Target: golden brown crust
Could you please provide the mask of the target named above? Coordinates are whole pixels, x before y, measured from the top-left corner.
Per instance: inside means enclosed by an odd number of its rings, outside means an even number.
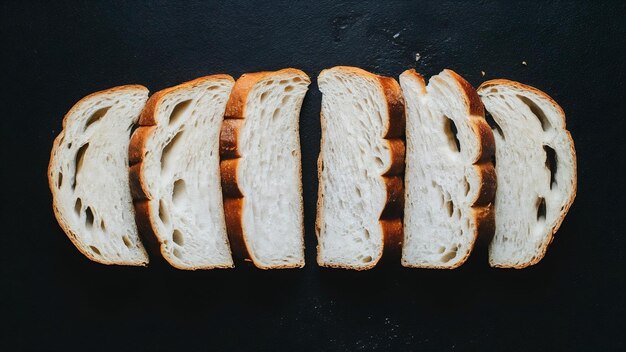
[[[273,77],[278,77],[288,75],[295,75],[308,80],[308,76],[299,69],[287,68],[278,71],[250,73],[242,75],[235,83],[226,107],[225,119],[220,134],[220,164],[227,231],[233,255],[233,259],[237,262],[252,263],[259,269],[278,269],[303,267],[305,262],[288,265],[280,265],[268,267],[257,261],[251,253],[243,227],[243,213],[244,197],[237,182],[238,168],[238,160],[242,156],[238,146],[240,132],[247,114],[246,110],[249,94],[256,84],[263,80]],[[301,166],[298,171],[301,180]],[[302,194],[302,184],[298,192]]]
[[[573,166],[573,171],[572,190],[570,198],[566,201],[555,223],[555,226],[550,230],[542,243],[536,256],[529,262],[516,265],[490,263],[491,267],[522,269],[536,264],[543,259],[549,246],[554,239],[555,232],[557,232],[576,197],[577,191],[577,162],[575,149],[573,140],[570,133],[566,128],[566,119],[565,112],[559,104],[546,93],[534,87],[518,82],[505,79],[496,79],[483,82],[478,89],[479,92],[484,92],[489,95],[490,90],[498,86],[503,86],[531,93],[549,102],[555,108],[562,120],[562,127],[567,136],[569,142],[570,150]]]
[[[114,262],[106,261],[102,258],[94,256],[91,252],[83,247],[81,242],[77,239],[77,235],[73,232],[65,221],[54,201],[56,199],[58,191],[53,181],[52,168],[55,162],[55,153],[62,141],[65,135],[64,130],[70,116],[74,114],[82,105],[93,98],[97,98],[101,95],[128,90],[133,91],[139,90],[149,92],[146,87],[139,85],[123,85],[92,93],[84,97],[77,102],[73,106],[65,115],[62,120],[62,130],[54,140],[50,155],[50,159],[47,171],[48,175],[48,183],[53,199],[53,211],[58,223],[67,236],[77,249],[87,258],[95,262],[108,265],[146,266],[148,261],[140,263],[130,262]]]
[[[495,233],[495,210],[493,206],[497,184],[497,178],[493,161],[496,146],[492,130],[487,123],[484,116],[484,107],[477,92],[472,85],[455,72],[448,69],[443,70],[452,77],[463,94],[470,125],[478,140],[478,153],[473,163],[475,172],[478,176],[480,187],[477,191],[471,207],[473,212],[474,232],[474,239],[465,257],[452,266],[441,267],[437,266],[418,266],[424,268],[435,268],[454,269],[465,263],[476,243],[483,244],[489,242]],[[413,69],[403,72],[417,81],[423,94],[427,94],[425,79]],[[408,265],[408,267],[417,267]]]
[[[165,97],[171,93],[181,90],[186,90],[208,80],[214,80],[223,79],[233,81],[230,75],[218,74],[200,78],[158,91],[149,98],[139,118],[139,127],[133,133],[129,147],[129,172],[131,192],[134,203],[136,224],[141,227],[140,234],[145,243],[149,243],[148,249],[152,255],[166,260],[174,267],[178,269],[190,270],[232,267],[227,265],[219,265],[204,267],[182,267],[174,262],[167,260],[165,249],[163,242],[156,233],[157,226],[156,219],[152,218],[155,213],[150,204],[151,198],[147,191],[148,187],[143,172],[144,159],[148,151],[146,147],[147,142],[154,132],[158,123],[156,119],[159,107]]]
[[[406,120],[405,115],[404,99],[399,83],[393,78],[376,75],[356,67],[338,66],[330,69],[340,69],[363,76],[376,79],[385,97],[387,111],[388,125],[384,135],[389,149],[391,164],[386,172],[382,175],[386,188],[387,198],[379,219],[382,232],[382,250],[378,257],[373,260],[367,266],[357,267],[326,263],[321,261],[319,244],[317,249],[317,261],[320,266],[338,268],[361,270],[369,270],[381,262],[389,263],[400,257],[403,239],[403,229],[402,222],[404,206],[405,129]],[[318,192],[316,226],[316,233],[319,243],[320,233],[320,228],[323,216],[322,173],[323,167],[323,155],[321,151],[318,160]],[[322,132],[326,128],[322,119]],[[322,135],[321,144],[324,145],[324,135]]]

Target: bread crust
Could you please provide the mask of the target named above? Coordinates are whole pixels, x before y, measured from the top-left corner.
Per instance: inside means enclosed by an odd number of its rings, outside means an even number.
[[[292,68],[288,68],[275,71],[268,71],[243,74],[235,83],[227,104],[225,116],[220,135],[220,165],[226,224],[227,231],[234,260],[239,263],[251,263],[259,269],[277,269],[300,268],[305,265],[304,260],[300,263],[266,266],[256,260],[250,249],[243,226],[243,210],[245,198],[239,187],[238,176],[238,162],[242,155],[239,145],[241,128],[247,115],[246,111],[249,94],[258,83],[266,79],[284,76],[298,76],[308,81],[309,77],[303,71]],[[302,184],[300,181],[298,192],[300,196],[299,203],[303,206],[302,191]],[[301,161],[298,167],[298,178],[302,179]],[[296,151],[296,157],[301,160],[301,152],[299,147]],[[301,232],[304,233],[304,224],[301,222]],[[304,239],[301,239],[303,251],[304,249]],[[299,145],[299,126],[297,136]]]
[[[547,236],[543,241],[536,256],[530,262],[515,265],[490,263],[491,267],[522,269],[536,264],[543,259],[549,246],[554,239],[554,235],[558,230],[575,199],[577,192],[577,163],[575,147],[571,134],[566,128],[566,118],[564,110],[554,99],[544,92],[534,87],[518,82],[505,79],[494,79],[482,83],[477,90],[479,92],[486,91],[495,86],[503,86],[528,92],[537,96],[549,102],[558,113],[563,123],[562,127],[568,139],[573,165],[573,175],[571,195],[566,201],[557,219],[553,228],[549,230]]]
[[[316,235],[318,240],[317,253],[317,264],[324,267],[360,270],[372,269],[380,262],[381,264],[396,263],[400,258],[403,239],[404,188],[405,148],[405,127],[406,123],[404,98],[399,84],[394,78],[377,75],[359,68],[346,66],[337,66],[326,70],[342,70],[366,77],[375,79],[385,98],[387,110],[388,125],[384,135],[390,154],[391,163],[388,169],[383,173],[382,177],[386,187],[387,198],[378,220],[382,230],[382,241],[381,252],[369,264],[362,266],[354,266],[322,262],[319,243],[321,226],[323,215],[323,195],[322,188],[323,153],[321,150],[318,159],[318,193],[316,223]],[[322,131],[326,130],[325,119],[321,117]],[[322,134],[321,145],[324,145],[324,134]]]
[[[47,171],[48,175],[48,184],[51,191],[53,202],[53,211],[58,223],[67,236],[77,249],[87,258],[95,262],[107,265],[147,266],[148,262],[148,258],[145,262],[136,262],[124,261],[118,262],[108,261],[103,258],[93,256],[90,251],[83,247],[77,238],[77,234],[73,232],[65,221],[60,211],[53,200],[57,198],[58,191],[54,184],[52,176],[52,169],[55,162],[55,153],[62,141],[65,135],[65,128],[68,122],[70,116],[80,109],[82,105],[88,101],[101,95],[124,91],[134,91],[139,90],[148,93],[148,89],[141,85],[132,84],[128,85],[119,86],[95,92],[88,95],[79,100],[64,116],[62,120],[62,129],[58,136],[54,140],[50,155],[50,159]],[[148,256],[144,249],[143,249],[146,259]],[[142,248],[141,238],[140,240],[140,248]]]
[[[149,98],[139,120],[140,127],[135,130],[131,138],[129,149],[129,171],[131,191],[135,210],[135,220],[140,230],[140,234],[148,246],[149,253],[154,256],[165,259],[169,264],[178,269],[185,270],[191,270],[221,268],[229,268],[233,265],[192,266],[194,267],[181,266],[174,262],[167,260],[164,244],[160,239],[157,232],[157,220],[152,215],[155,211],[150,203],[151,198],[143,169],[145,156],[148,151],[145,145],[156,129],[157,124],[156,115],[160,105],[164,98],[173,92],[187,89],[208,80],[216,80],[220,79],[234,81],[231,76],[223,74],[216,74],[195,79],[157,92]]]
[[[473,218],[472,222],[474,230],[474,235],[467,254],[453,266],[427,266],[403,265],[407,267],[439,269],[454,269],[465,263],[476,244],[486,244],[490,242],[495,232],[495,210],[493,204],[497,186],[497,177],[493,161],[496,146],[493,133],[485,119],[484,107],[478,94],[471,84],[455,72],[449,69],[443,71],[450,75],[462,93],[470,125],[478,141],[478,150],[476,158],[472,163],[479,180],[479,188],[471,206]],[[418,83],[422,93],[427,94],[425,79],[413,69],[403,71],[403,75],[409,75]]]

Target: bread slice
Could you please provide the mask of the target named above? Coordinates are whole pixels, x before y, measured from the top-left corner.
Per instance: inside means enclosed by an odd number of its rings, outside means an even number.
[[[49,185],[53,198],[53,209],[58,222],[75,246],[89,259],[103,264],[144,265],[148,264],[148,257],[139,237],[135,222],[128,175],[128,148],[131,132],[148,97],[148,91],[145,87],[137,85],[129,85],[112,88],[92,94],[78,101],[66,115],[63,121],[63,129],[55,140],[52,149],[48,172]]]
[[[431,78],[427,86],[422,76],[412,70],[407,70],[399,77],[406,102],[407,126],[406,136],[407,150],[405,183],[406,191],[402,264],[407,267],[426,268],[455,268],[464,263],[470,254],[478,237],[490,240],[494,230],[494,215],[493,202],[496,186],[496,176],[492,159],[495,146],[492,132],[484,118],[483,106],[474,88],[460,76],[451,70],[446,70]]]
[[[358,68],[340,66],[322,71],[318,78],[318,85],[323,94],[321,113],[322,136],[318,167],[319,182],[316,229],[318,238],[318,263],[322,266],[361,270],[372,268],[380,261],[385,247],[385,259],[394,254],[399,255],[402,239],[403,182],[404,162],[404,103],[399,85],[393,78],[378,76]]]
[[[565,114],[559,105],[546,94],[535,88],[516,82],[505,80],[492,80],[482,84],[479,89],[479,93],[492,118],[490,122],[493,128],[497,147],[496,158],[496,168],[499,178],[499,183],[495,203],[497,218],[495,236],[489,247],[490,265],[497,267],[523,268],[537,263],[543,258],[549,245],[575,198],[577,182],[576,171],[576,159],[573,141],[565,125]]]
[[[142,234],[152,243],[152,248],[176,268],[188,270],[233,267],[229,248],[222,205],[219,169],[219,134],[227,101],[234,82],[229,75],[214,75],[204,77],[157,92],[149,99],[140,119],[140,127],[133,133],[129,151],[131,167],[130,172],[131,189],[135,203],[137,222]]]
[[[221,171],[226,222],[234,259],[250,261],[258,268],[266,269],[304,267],[303,213],[299,132],[299,115],[302,102],[310,83],[309,77],[302,71],[289,68],[277,71],[245,74],[238,79],[228,102],[220,139]]]

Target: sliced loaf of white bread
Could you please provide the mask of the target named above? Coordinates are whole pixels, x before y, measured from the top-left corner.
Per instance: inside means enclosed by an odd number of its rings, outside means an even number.
[[[464,263],[470,254],[478,237],[490,240],[494,230],[494,218],[493,201],[496,185],[496,175],[492,161],[494,150],[494,141],[492,132],[484,118],[483,106],[474,88],[454,71],[446,70],[431,78],[427,86],[422,76],[411,70],[407,70],[399,77],[406,102],[407,127],[406,134],[407,150],[405,182],[404,238],[402,264],[408,267],[453,269]]]
[[[137,223],[150,248],[176,268],[189,270],[233,267],[233,263],[229,249],[222,203],[219,167],[219,135],[226,104],[235,80],[227,75],[211,75],[159,91],[149,99],[139,121],[141,126],[133,134],[129,150],[131,187],[135,204]]]
[[[318,264],[322,266],[361,270],[373,268],[381,258],[385,248],[385,259],[395,254],[398,258],[402,239],[402,228],[404,152],[404,104],[399,84],[392,78],[379,76],[358,68],[338,66],[321,72],[318,78],[318,84],[322,94],[321,120],[322,132],[321,148],[318,164],[319,183],[316,228],[318,239]]]
[[[549,245],[575,198],[577,181],[576,174],[576,160],[573,140],[566,129],[564,112],[554,100],[540,90],[517,82],[502,79],[483,82],[478,91],[486,108],[492,117],[490,123],[493,129],[497,146],[496,157],[496,167],[499,183],[495,198],[496,218],[495,236],[489,248],[490,264],[496,267],[523,268],[537,263],[543,258]]]
[[[221,173],[226,223],[231,246],[235,260],[248,261],[262,269],[294,268],[304,266],[303,211],[299,125],[300,108],[310,83],[309,77],[300,70],[290,68],[277,71],[244,74],[236,82],[226,108],[226,116],[220,135]]]
[[[53,209],[58,222],[75,246],[89,259],[103,264],[144,265],[148,264],[148,257],[139,237],[135,221],[128,174],[128,148],[131,133],[148,98],[148,91],[145,87],[137,85],[126,85],[94,93],[80,100],[66,115],[63,121],[63,129],[54,142],[48,170],[49,185],[53,196]]]

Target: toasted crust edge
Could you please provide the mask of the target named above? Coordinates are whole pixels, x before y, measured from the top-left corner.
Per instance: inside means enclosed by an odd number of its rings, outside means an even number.
[[[286,68],[275,71],[266,71],[243,74],[235,83],[227,104],[225,116],[220,135],[220,165],[227,233],[230,241],[233,258],[236,263],[251,263],[259,269],[279,269],[302,268],[305,264],[305,260],[291,264],[277,265],[265,265],[259,262],[251,252],[243,226],[243,210],[245,198],[238,185],[237,177],[238,173],[238,159],[242,156],[238,146],[240,130],[246,117],[246,110],[249,94],[258,83],[270,77],[276,77],[286,75],[297,75],[310,84],[310,78],[305,72],[294,68]],[[300,162],[298,167],[299,183],[298,189],[300,204],[303,208],[302,183],[302,173],[301,150],[297,149],[296,156]],[[296,129],[298,144],[300,144],[299,135],[299,123]],[[301,225],[301,232],[304,236],[304,224],[302,220]],[[304,238],[300,238],[303,252],[304,250]]]
[[[403,267],[414,268],[437,269],[456,269],[466,262],[477,244],[488,244],[494,236],[495,228],[495,211],[493,203],[495,198],[497,183],[497,177],[492,158],[495,154],[495,140],[492,132],[484,117],[484,107],[476,89],[462,77],[451,69],[442,70],[450,75],[464,94],[464,103],[467,108],[467,113],[470,117],[470,123],[478,140],[479,148],[476,160],[472,163],[480,180],[480,185],[476,197],[473,201],[471,208],[473,213],[474,234],[473,239],[465,256],[453,265],[449,266],[429,265],[415,265],[402,263]],[[425,79],[412,68],[401,73],[416,80],[420,85],[423,94],[427,94]]]
[[[318,195],[315,228],[318,241],[316,262],[322,267],[348,269],[360,271],[374,268],[377,264],[386,265],[400,259],[403,237],[404,189],[405,137],[405,104],[401,88],[398,82],[393,77],[380,76],[356,67],[344,66],[337,66],[324,70],[319,74],[331,70],[343,70],[367,77],[376,79],[385,98],[387,107],[387,115],[389,122],[384,137],[389,147],[392,163],[382,177],[386,187],[387,199],[379,217],[379,221],[382,231],[382,245],[381,251],[375,259],[367,265],[357,266],[328,263],[321,260],[319,240],[323,213],[322,172],[323,168],[323,154],[321,150],[318,159]],[[324,121],[321,117],[322,131],[326,129]],[[321,143],[323,147],[325,137],[322,132]]]
[[[545,256],[549,246],[552,242],[556,234],[575,199],[577,194],[577,172],[577,161],[575,147],[573,139],[569,131],[567,130],[565,113],[561,106],[550,96],[546,93],[534,87],[515,81],[504,79],[494,79],[483,82],[476,91],[480,92],[495,86],[502,86],[527,91],[538,96],[539,98],[547,100],[557,111],[563,122],[563,129],[569,142],[571,156],[573,163],[573,178],[571,195],[564,205],[564,207],[556,221],[554,227],[549,231],[540,248],[536,256],[530,262],[515,265],[509,264],[497,264],[490,262],[491,266],[497,268],[505,268],[522,269],[539,263]]]
[[[134,131],[129,148],[129,170],[131,190],[135,209],[135,220],[150,253],[164,260],[176,269],[185,270],[193,270],[223,268],[231,268],[231,265],[183,266],[168,260],[161,240],[157,230],[156,220],[151,216],[154,212],[150,204],[150,198],[146,192],[147,184],[144,179],[143,164],[146,148],[146,143],[154,132],[157,125],[156,116],[159,106],[163,99],[170,94],[179,90],[183,90],[207,80],[228,80],[234,82],[231,76],[223,74],[216,74],[198,78],[175,86],[166,88],[155,93],[149,98],[140,116],[139,123],[140,127]]]
[[[110,265],[141,266],[147,266],[149,259],[148,254],[143,246],[141,238],[139,238],[141,248],[146,259],[145,261],[137,262],[125,261],[117,262],[109,261],[93,256],[90,251],[85,249],[77,238],[77,234],[73,232],[65,221],[59,209],[57,208],[55,200],[58,192],[53,182],[51,173],[53,165],[56,161],[54,156],[65,134],[65,128],[68,122],[70,116],[74,114],[81,106],[91,99],[96,98],[103,94],[108,94],[114,92],[129,90],[139,90],[148,93],[148,89],[141,85],[131,84],[129,85],[118,86],[92,93],[84,97],[74,104],[64,116],[62,120],[62,129],[54,140],[50,154],[50,158],[47,170],[48,179],[48,183],[52,196],[53,213],[59,225],[66,235],[78,250],[81,253],[90,260],[101,264]]]

